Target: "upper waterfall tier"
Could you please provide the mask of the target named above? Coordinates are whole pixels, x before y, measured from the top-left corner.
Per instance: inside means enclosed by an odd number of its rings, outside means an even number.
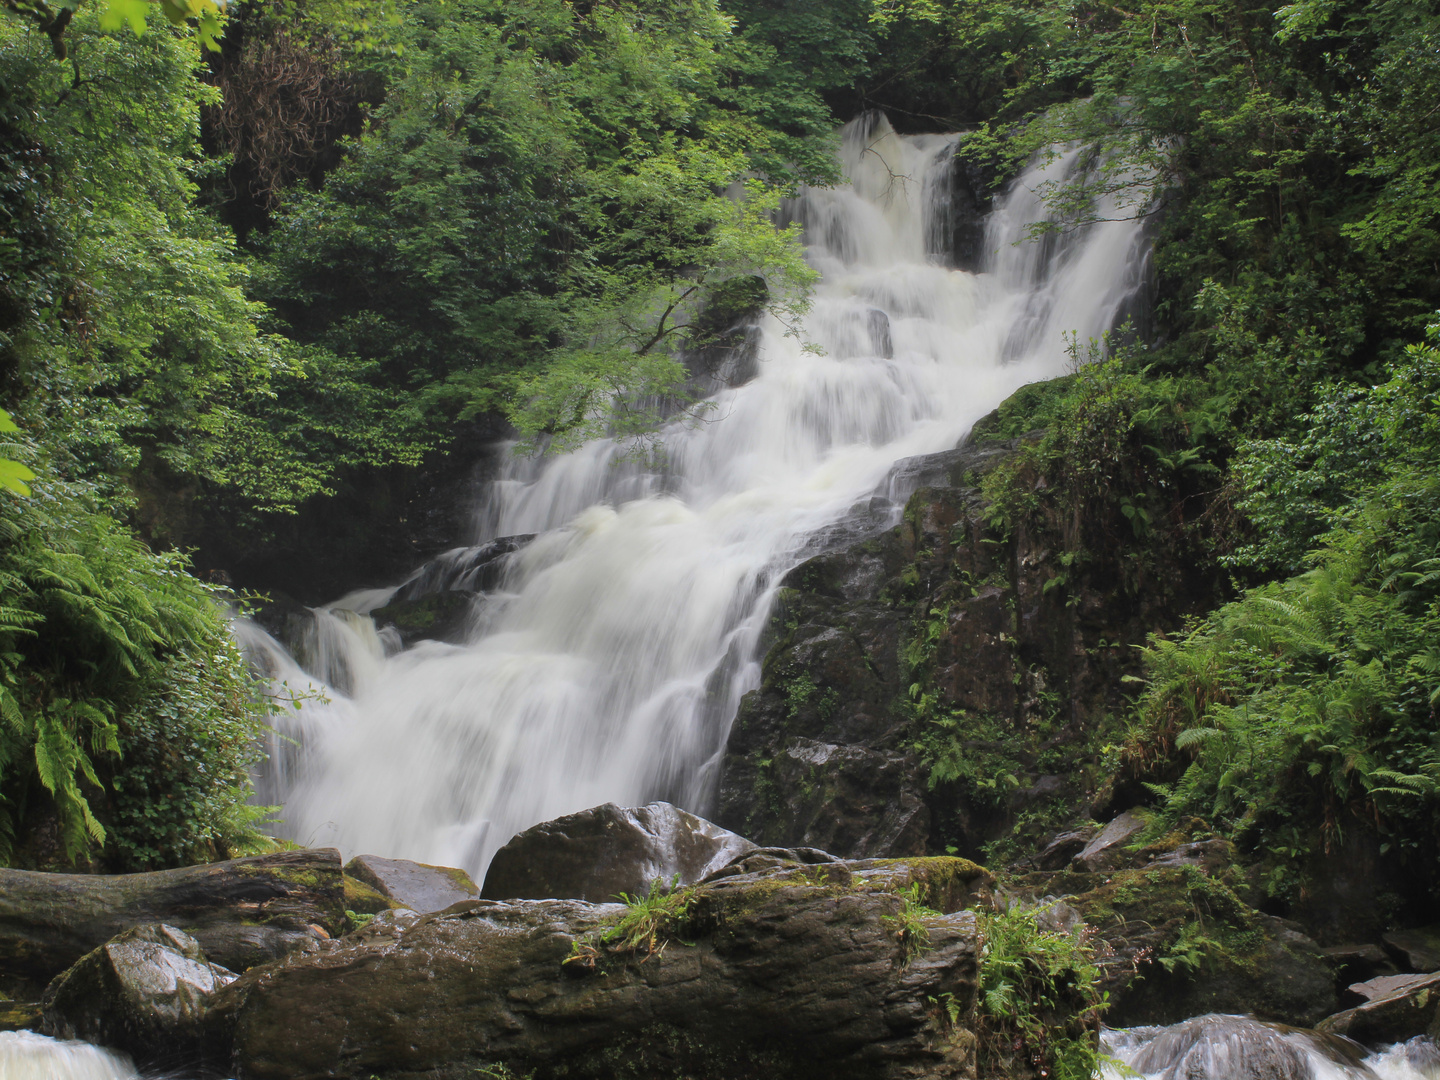
[[[822,276],[799,338],[776,323],[759,327],[756,377],[718,393],[706,422],[671,425],[660,433],[664,468],[636,464],[625,445],[602,439],[560,458],[510,458],[483,511],[485,536],[538,535],[512,555],[466,646],[426,643],[394,655],[353,619],[326,624],[338,640],[315,652],[342,657],[344,667],[309,667],[332,688],[284,722],[298,742],[266,790],[282,799],[289,834],[306,843],[462,866],[480,876],[501,843],[534,823],[608,801],[637,806],[659,797],[703,813],[738,699],[758,682],[755,646],[779,576],[802,556],[807,539],[873,493],[897,460],[954,447],[974,422],[1021,385],[1065,371],[1067,331],[1093,337],[1109,328],[1140,279],[1146,245],[1136,222],[1103,221],[1055,242],[1029,243],[1025,227],[1044,215],[1038,189],[1076,168],[1076,152],[1027,171],[998,202],[987,223],[985,269],[977,275],[947,266],[943,234],[956,136],[900,136],[873,114],[844,128],[841,153],[848,185],[802,192],[784,211],[804,224],[808,257]]]

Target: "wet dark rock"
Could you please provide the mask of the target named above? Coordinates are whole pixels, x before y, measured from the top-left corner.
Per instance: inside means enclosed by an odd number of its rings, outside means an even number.
[[[1366,1001],[1373,1002],[1414,993],[1420,990],[1440,987],[1440,973],[1427,973],[1423,974],[1400,974],[1378,977],[1368,980],[1351,984],[1348,989]]]
[[[361,854],[344,866],[347,875],[369,886],[392,903],[422,914],[442,910],[457,902],[478,898],[480,890],[464,870]]]
[[[172,926],[152,922],[127,931],[91,952],[52,982],[43,1000],[43,1033],[61,1039],[79,1039],[128,1052],[142,1068],[166,1061],[183,1061],[201,1052],[206,1044],[205,1019],[214,992],[235,979],[234,973],[209,962],[195,939]]]
[[[636,808],[622,808],[610,803],[538,825],[515,836],[495,854],[484,880],[481,896],[487,899],[527,899],[568,898],[604,902],[622,894],[644,894],[656,879],[668,884],[678,874],[680,884],[691,884],[756,846],[748,840],[663,801]]]
[[[1406,1040],[1423,1035],[1440,1039],[1440,973],[1383,977],[1353,986],[1351,990],[1366,998],[1365,1003],[1325,1018],[1318,1026],[1319,1030],[1349,1038],[1373,1047]]]
[[[1411,971],[1424,973],[1440,971],[1440,926],[1429,926],[1420,928],[1396,931],[1383,935],[1382,940],[1384,947],[1401,966]]]
[[[1132,811],[1126,811],[1107,824],[1073,859],[1076,869],[1092,872],[1118,869],[1132,858],[1125,847],[1146,827],[1144,818]]]
[[[908,499],[898,525],[845,547],[829,547],[785,574],[763,639],[760,686],[741,702],[723,758],[715,817],[718,823],[766,845],[818,844],[850,858],[949,851],[976,857],[1022,822],[1034,835],[1011,839],[1011,849],[1041,842],[1061,821],[1116,816],[1149,796],[1139,782],[1111,784],[1100,798],[1096,754],[1085,742],[1104,717],[1126,709],[1122,676],[1135,673],[1140,656],[1133,646],[1212,599],[1209,579],[1197,580],[1192,566],[1154,564],[1158,580],[1130,581],[1131,567],[1105,555],[1115,545],[1097,543],[1076,561],[1072,521],[1025,521],[1006,533],[997,528],[980,483],[1004,462],[1015,462],[1020,440],[977,436],[958,449],[901,461],[876,494],[890,503]],[[1020,489],[1043,490],[1048,480],[1022,472],[1013,479]],[[1074,746],[1074,769],[1056,768]]]
[[[430,560],[413,573],[396,591],[389,601],[389,605],[400,605],[433,594],[450,592],[473,593],[493,591],[501,587],[509,570],[512,556],[534,540],[534,534],[521,534],[496,539],[471,547],[451,549]]]
[[[1379,977],[1397,974],[1395,967],[1385,952],[1379,946],[1367,943],[1330,946],[1322,948],[1322,953],[1335,969],[1337,986],[1350,987]],[[1357,1000],[1346,1004],[1358,1004]]]
[[[1157,866],[1152,863],[1142,868],[1102,872],[1036,872],[1014,875],[1004,883],[1008,902],[1036,906],[1057,900],[1077,910],[1088,924],[1100,974],[1098,988],[1111,999],[1105,1022],[1118,1027],[1174,1023],[1206,1012],[1247,1013],[1265,1020],[1310,1027],[1338,1006],[1332,965],[1315,944],[1293,925],[1250,908],[1227,883],[1237,877],[1229,869],[1215,876],[1191,865]]]
[[[461,645],[466,641],[474,613],[477,594],[469,591],[449,591],[427,594],[414,599],[389,603],[370,612],[379,627],[394,626],[403,644],[408,647],[421,640],[432,640]]]
[[[1198,971],[1169,971],[1153,960],[1144,966],[1141,978],[1128,989],[1113,1014],[1127,1023],[1168,1021],[1202,1012],[1217,1011],[1252,1014],[1262,1019],[1306,1027],[1313,1026],[1336,1008],[1337,1000],[1332,971],[1316,943],[1278,918],[1256,914],[1252,921],[1258,938],[1251,954],[1203,964]]]
[[[922,851],[929,824],[929,811],[913,779],[921,767],[914,755],[797,738],[773,764],[772,781],[778,790],[791,792],[790,804],[795,816],[790,835],[802,844],[859,855]]]
[[[222,990],[214,1012],[216,1037],[234,1047],[227,1067],[252,1080],[275,1080],[298,1076],[454,1077],[503,1068],[516,1075],[611,1077],[623,1062],[633,1075],[682,1075],[699,1080],[747,1080],[764,1076],[875,1078],[973,1078],[976,1040],[970,1026],[976,993],[976,919],[967,911],[924,918],[930,948],[908,959],[894,926],[905,900],[875,882],[894,867],[789,863],[697,885],[682,924],[653,955],[617,954],[596,945],[596,934],[623,914],[623,906],[571,900],[471,901],[400,927],[358,932],[315,951],[256,969]],[[906,875],[960,880],[974,876],[970,865],[939,858]],[[565,961],[587,947],[596,957],[593,967]],[[958,1024],[933,1003],[955,1001]]]
[[[894,356],[889,317],[883,310],[871,308],[866,313],[866,324],[867,332],[874,355],[883,358],[890,358]]]
[[[499,414],[488,414],[471,421],[453,423],[421,466],[341,467],[329,482],[335,494],[306,501],[295,514],[273,516],[264,530],[236,529],[232,514],[210,512],[184,529],[164,528],[158,532],[180,548],[198,544],[194,565],[203,573],[214,568],[227,569],[238,592],[283,590],[307,606],[325,604],[355,588],[391,585],[474,529],[474,510],[499,460],[504,441],[514,434]]]
[[[311,945],[319,936],[339,934],[346,925],[341,860],[335,849],[306,849],[149,873],[118,875],[71,875],[0,869],[0,968],[46,982],[118,934],[143,923],[162,922],[182,927],[199,942],[208,959],[236,972]]]
[[[1036,869],[1051,871],[1063,869],[1089,844],[1098,830],[1094,828],[1089,827],[1078,830],[1068,831],[1056,836],[1046,844],[1039,854],[1031,860]]]

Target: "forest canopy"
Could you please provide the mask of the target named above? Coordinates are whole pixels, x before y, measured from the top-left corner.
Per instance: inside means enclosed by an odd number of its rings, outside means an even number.
[[[327,0],[4,0],[0,45],[0,401],[19,427],[4,457],[34,475],[32,494],[0,492],[0,858],[30,864],[93,853],[115,866],[156,865],[247,844],[242,802],[257,713],[217,605],[225,597],[187,572],[184,549],[221,535],[231,551],[279,544],[278,531],[398,472],[433,466],[464,424],[560,449],[605,432],[639,437],[697,392],[684,358],[762,309],[795,324],[812,278],[795,228],[776,229],[771,211],[800,184],[834,183],[833,130],[862,109],[881,108],[901,130],[965,130],[960,166],[991,192],[1047,148],[1078,142],[1092,148],[1091,187],[1052,191],[1059,228],[1083,228],[1100,190],[1121,191],[1154,236],[1153,305],[1140,348],[1119,360],[1136,415],[1130,507],[1159,521],[1177,483],[1194,506],[1226,508],[1201,547],[1242,588],[1272,588],[1288,603],[1329,581],[1388,618],[1370,553],[1387,521],[1430,544],[1408,509],[1409,449],[1376,462],[1351,461],[1334,425],[1411,373],[1440,296],[1440,30],[1432,5],[1414,0],[1307,0],[1277,8],[1250,0],[1141,0],[1123,4],[1020,0],[379,0],[358,4]],[[1187,638],[1186,649],[1232,651],[1243,599]],[[1064,437],[1091,407],[1082,396],[1052,399],[1042,420]],[[1432,624],[1423,590],[1405,594],[1417,642]],[[1211,797],[1199,772],[1172,792],[1177,808]],[[133,798],[178,783],[162,821]],[[1369,540],[1340,537],[1354,502],[1376,507],[1353,521]],[[1156,647],[1157,678],[1168,679],[1178,653]],[[1304,475],[1317,461],[1335,465],[1322,485]],[[51,849],[36,848],[40,820],[53,823]],[[1404,437],[1434,441],[1433,424]]]

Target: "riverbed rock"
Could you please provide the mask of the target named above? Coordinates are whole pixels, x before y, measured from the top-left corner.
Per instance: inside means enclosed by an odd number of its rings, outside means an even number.
[[[745,1080],[779,1076],[891,1080],[974,1077],[976,1038],[968,1023],[976,998],[977,924],[974,912],[963,911],[920,918],[927,940],[919,949],[903,930],[908,900],[866,876],[896,868],[789,862],[717,878],[676,895],[687,903],[674,921],[661,921],[656,948],[617,952],[599,936],[628,911],[624,906],[573,900],[470,901],[375,934],[365,929],[310,953],[254,969],[220,992],[213,1014],[217,1035],[234,1046],[228,1067],[249,1080],[286,1080],[297,1076],[458,1077],[485,1073],[580,1078],[681,1075],[698,1080]],[[937,858],[907,871],[909,877],[942,893],[942,880],[973,878],[974,866]]]
[[[465,870],[361,854],[345,865],[345,873],[372,888],[391,903],[422,914],[442,910],[457,902],[478,898],[479,889]]]
[[[1325,1018],[1318,1026],[1318,1030],[1346,1037],[1373,1047],[1406,1040],[1423,1035],[1440,1039],[1440,973],[1385,976],[1349,988],[1367,1000],[1363,1004]]]
[[[0,869],[0,969],[46,982],[116,935],[143,923],[161,922],[181,928],[196,939],[210,960],[237,972],[344,931],[346,925],[341,860],[335,849],[305,849],[156,872],[120,875],[71,875]]]
[[[1387,951],[1401,964],[1410,971],[1424,973],[1440,971],[1440,925],[1436,925],[1391,932],[1383,935],[1382,941]]]
[[[620,894],[643,895],[657,879],[668,885],[677,876],[681,885],[695,882],[756,846],[748,840],[665,802],[655,802],[639,808],[624,808],[609,803],[534,826],[514,837],[494,855],[479,895],[486,899],[531,899],[564,898],[603,902],[613,900]]]
[[[209,962],[195,939],[174,927],[152,922],[127,931],[86,955],[51,983],[44,996],[42,1032],[60,1039],[79,1039],[130,1053],[142,1067],[186,1060],[202,1052],[206,1039],[204,1024],[209,1003],[216,991],[236,978],[235,973]]]

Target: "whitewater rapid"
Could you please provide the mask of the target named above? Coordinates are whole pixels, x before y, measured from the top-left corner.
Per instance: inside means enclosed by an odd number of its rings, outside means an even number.
[[[395,590],[367,590],[318,610],[305,670],[253,627],[241,627],[242,640],[288,687],[324,694],[281,717],[260,796],[283,804],[284,832],[301,843],[464,867],[480,878],[498,846],[529,825],[608,801],[631,806],[662,798],[703,815],[714,792],[723,747],[740,698],[758,683],[756,644],[779,578],[805,554],[808,539],[881,491],[898,460],[956,447],[974,423],[1021,385],[1065,373],[1067,332],[1095,338],[1111,327],[1143,276],[1148,244],[1134,220],[1106,220],[1042,242],[1027,241],[1027,227],[1044,217],[1041,190],[1076,173],[1076,151],[1026,171],[999,200],[986,222],[986,261],[978,274],[949,266],[947,226],[955,135],[899,136],[874,113],[845,127],[840,152],[848,185],[804,191],[785,211],[804,225],[808,260],[822,275],[798,337],[773,321],[758,327],[755,377],[715,394],[709,420],[669,425],[659,433],[663,469],[637,464],[627,445],[601,439],[560,457],[507,459],[477,519],[474,542],[518,534],[537,534],[507,558],[502,580],[482,598],[467,645],[422,644],[402,652],[364,617]]]

